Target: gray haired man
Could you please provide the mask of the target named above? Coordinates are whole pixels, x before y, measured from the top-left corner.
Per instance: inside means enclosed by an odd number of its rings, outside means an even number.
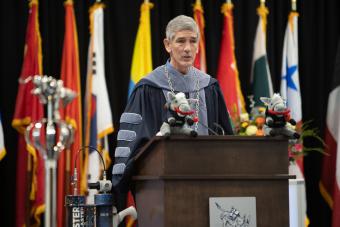
[[[167,103],[167,93],[170,92],[176,93],[181,92],[185,93],[186,97],[195,99],[199,101],[195,108],[195,112],[200,122],[193,124],[193,129],[197,131],[198,135],[209,135],[208,127],[214,129],[216,124],[222,126],[226,134],[233,134],[228,112],[218,83],[215,79],[192,66],[198,51],[199,35],[199,30],[197,24],[191,17],[180,15],[171,20],[168,24],[166,30],[166,37],[164,40],[164,45],[166,50],[170,56],[169,60],[163,65],[159,66],[137,83],[130,97],[124,112],[120,119],[120,128],[117,138],[117,147],[115,151],[115,162],[112,173],[113,190],[117,199],[117,206],[119,210],[125,208],[126,194],[133,186],[130,180],[133,173],[134,160],[133,158],[144,144],[158,132],[163,122],[167,120],[170,112],[162,107]]]

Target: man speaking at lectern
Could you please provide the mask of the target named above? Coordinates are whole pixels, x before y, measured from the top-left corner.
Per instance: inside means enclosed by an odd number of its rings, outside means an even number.
[[[191,126],[197,131],[198,135],[209,135],[208,127],[213,130],[217,131],[216,126],[222,127],[226,134],[233,134],[228,112],[218,83],[215,79],[201,71],[193,67],[194,60],[198,51],[198,44],[200,36],[198,27],[196,23],[191,17],[180,15],[171,20],[166,27],[166,37],[164,41],[165,50],[170,54],[170,59],[163,65],[158,67],[137,83],[130,97],[125,110],[120,119],[120,128],[117,138],[117,147],[115,151],[115,162],[112,172],[113,193],[115,194],[117,201],[117,208],[120,210],[125,208],[125,203],[126,194],[129,189],[130,181],[133,169],[133,158],[144,144],[158,132],[163,122],[167,120],[169,116],[169,112],[164,107],[167,101],[167,93],[172,92],[176,93],[181,92],[185,93],[188,98],[199,99],[198,105],[195,105],[194,109],[197,114],[199,122]]]

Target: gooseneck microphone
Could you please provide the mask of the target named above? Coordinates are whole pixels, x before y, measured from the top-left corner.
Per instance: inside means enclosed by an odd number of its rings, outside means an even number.
[[[73,195],[67,195],[65,199],[65,203],[67,208],[67,226],[112,226],[112,210],[113,200],[112,195],[107,192],[110,192],[112,187],[112,183],[106,179],[106,169],[104,160],[100,152],[95,148],[91,146],[85,146],[80,148],[76,154],[74,165],[74,170],[71,184],[73,188]],[[89,189],[97,189],[101,194],[95,194],[95,204],[86,205],[86,197],[78,194],[78,178],[77,163],[80,152],[85,149],[90,149],[98,153],[102,163],[103,167],[103,179],[93,183],[88,184]]]
[[[206,125],[202,123],[199,121],[197,122],[201,125],[214,135],[216,136],[221,135],[225,135],[225,132],[222,126],[215,122],[214,121],[213,125],[216,126],[219,130],[220,128],[221,134],[217,133],[217,132]]]

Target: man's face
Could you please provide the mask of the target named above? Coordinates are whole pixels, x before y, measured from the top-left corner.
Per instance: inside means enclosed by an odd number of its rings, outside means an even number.
[[[195,58],[196,55],[198,51],[198,42],[197,33],[194,32],[189,30],[184,30],[176,32],[176,33],[172,40],[164,39],[164,44],[167,51],[170,55],[171,60],[170,61],[171,64],[178,70],[183,73],[187,73],[189,68],[193,65]]]

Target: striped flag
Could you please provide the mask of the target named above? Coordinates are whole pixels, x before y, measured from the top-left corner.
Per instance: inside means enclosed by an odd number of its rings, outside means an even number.
[[[259,17],[254,43],[253,61],[252,66],[251,83],[252,83],[255,106],[263,106],[264,104],[260,101],[259,97],[271,97],[273,94],[273,89],[267,57],[266,46],[266,35],[267,15],[269,12],[265,5],[261,4],[257,9],[257,13]]]
[[[195,59],[194,64],[195,67],[203,71],[204,72],[206,72],[207,69],[206,64],[205,42],[204,27],[205,29],[204,15],[203,6],[202,8],[201,0],[196,0],[193,9],[194,18],[199,28],[200,36],[198,52]]]
[[[151,31],[150,14],[150,10],[153,6],[153,4],[147,1],[144,1],[141,6],[140,11],[141,12],[140,17],[140,23],[139,25],[133,53],[131,69],[131,78],[129,87],[129,91],[128,95],[130,96],[136,83],[144,76],[152,71],[152,60],[151,37]],[[136,206],[130,190],[127,196],[127,207],[132,206]],[[126,224],[127,227],[135,226],[135,221],[129,217],[127,217]]]
[[[233,3],[223,3],[221,10],[224,15],[224,24],[222,34],[220,53],[219,61],[219,65],[217,74],[217,78],[221,87],[224,97],[232,120],[235,126],[241,113],[246,112],[244,98],[241,90],[239,77],[235,55],[234,33],[233,22]]]
[[[77,93],[77,97],[73,100],[60,112],[63,119],[74,128],[74,140],[69,150],[62,152],[58,163],[58,178],[57,201],[57,218],[58,222],[56,226],[60,227],[65,226],[65,209],[64,202],[65,195],[70,194],[70,170],[73,170],[75,166],[75,156],[77,152],[82,146],[82,127],[81,104],[81,98],[80,75],[78,51],[78,40],[75,16],[74,12],[73,1],[71,0],[67,0],[64,2],[65,12],[65,28],[63,48],[62,56],[61,77],[64,83],[64,86],[72,90]],[[78,170],[80,169],[82,160],[82,155],[79,155],[78,162],[76,163]]]
[[[0,113],[0,162],[3,159],[6,154],[6,152],[4,140],[4,136],[2,124],[1,115]]]
[[[133,88],[140,79],[147,74],[152,71],[153,66],[152,65],[152,60],[151,37],[151,31],[150,14],[150,10],[154,5],[146,0],[141,6],[140,11],[141,11],[140,18],[140,23],[138,29],[137,36],[135,42],[132,60],[131,71],[131,77],[129,87],[129,97],[132,92]]]
[[[332,227],[336,227],[340,226],[340,155],[338,154],[340,151],[340,84],[340,39],[338,45],[335,67],[333,78],[332,88],[329,95],[327,113],[326,125],[325,138],[325,143],[327,144],[325,152],[329,153],[329,156],[324,156],[323,160],[323,164],[321,176],[320,189],[322,195],[332,210]]]
[[[113,132],[112,116],[105,77],[104,42],[104,4],[100,3],[95,3],[90,9],[90,39],[88,55],[87,86],[86,84],[85,105],[85,145],[94,147],[102,150],[102,154],[104,158],[106,169],[110,165],[111,161],[108,148],[107,139],[107,135]],[[99,180],[102,169],[99,154],[94,151],[86,152],[85,161],[84,181],[89,180],[87,181],[95,182]],[[90,190],[89,203],[93,202],[93,196],[91,196],[97,192]]]
[[[27,145],[24,138],[25,128],[31,123],[39,120],[44,117],[43,107],[38,97],[33,95],[31,92],[34,87],[31,80],[27,83],[19,83],[18,91],[14,116],[12,125],[20,134],[18,138],[18,146],[16,182],[16,226],[20,227],[24,226],[39,225],[41,221],[39,216],[45,211],[44,202],[44,163],[42,158],[39,153],[32,147]],[[31,0],[29,3],[29,10],[27,27],[25,41],[25,46],[22,69],[20,77],[20,81],[28,80],[30,76],[38,75],[42,75],[42,57],[41,40],[39,28],[38,13],[38,0]]]

